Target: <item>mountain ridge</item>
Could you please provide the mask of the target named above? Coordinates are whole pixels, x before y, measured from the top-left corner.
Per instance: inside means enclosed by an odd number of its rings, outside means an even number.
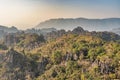
[[[74,26],[82,26],[84,29],[92,31],[97,31],[95,30],[100,31],[104,31],[108,30],[106,31],[111,30],[114,28],[119,28],[120,26],[120,18],[108,18],[98,19],[94,19],[80,18],[57,18],[55,19],[51,19],[41,22],[36,26],[35,27],[36,29],[47,28],[54,27],[52,28],[61,29],[72,30],[72,29],[76,27]]]

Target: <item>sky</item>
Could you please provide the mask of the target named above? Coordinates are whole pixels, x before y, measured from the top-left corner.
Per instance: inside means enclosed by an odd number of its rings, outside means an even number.
[[[120,18],[120,0],[0,0],[0,25],[9,26],[15,26],[19,29],[24,29],[31,28],[35,26],[41,22],[52,18],[77,18],[81,17],[88,18],[111,18],[115,17],[116,18]]]

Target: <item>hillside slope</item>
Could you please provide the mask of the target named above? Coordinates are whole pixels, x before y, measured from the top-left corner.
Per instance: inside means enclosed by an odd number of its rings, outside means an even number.
[[[12,39],[16,41],[15,45],[9,46],[8,45],[6,49],[2,48],[1,47],[0,54],[0,79],[5,80],[56,80],[105,80],[120,79],[120,51],[120,36],[113,33],[107,32],[89,32],[84,30],[80,27],[76,28],[72,31],[64,32],[64,30],[62,30],[62,32],[59,31],[55,33],[57,37],[49,39],[44,40],[44,36],[40,36],[36,34],[28,34],[30,33],[24,34],[19,34],[13,38],[13,36],[9,39],[11,40]],[[61,33],[61,35],[57,34]],[[14,41],[12,41],[13,43],[14,45]],[[8,40],[7,40],[5,41],[10,41]],[[3,45],[2,45],[0,46],[5,46]]]
[[[120,71],[119,73],[120,67],[119,62],[120,60],[118,56],[119,54],[120,56],[120,47],[119,43],[111,41],[110,42],[102,40],[101,38],[94,37],[92,36],[78,35],[68,34],[70,35],[65,35],[61,37],[54,41],[49,42],[41,47],[34,50],[33,51],[32,53],[38,53],[45,57],[46,57],[50,60],[47,66],[46,65],[46,70],[44,74],[40,75],[37,79],[38,80],[42,80],[46,79],[53,80],[85,80],[83,79],[92,80],[101,80],[106,79],[104,80],[115,79],[120,79],[120,75],[119,77]],[[96,76],[98,77],[95,77]]]

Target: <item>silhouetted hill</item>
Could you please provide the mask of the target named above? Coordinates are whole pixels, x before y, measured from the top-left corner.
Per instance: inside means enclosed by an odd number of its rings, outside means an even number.
[[[77,26],[82,26],[84,29],[92,31],[108,31],[114,29],[112,28],[116,28],[120,27],[120,18],[112,18],[98,19],[94,19],[80,18],[74,18],[76,19],[72,18],[61,18],[57,19],[53,19],[47,20],[43,22],[42,22],[36,26],[34,27],[38,29],[45,28],[51,28],[52,27],[58,29],[72,30],[73,29]]]
[[[78,28],[74,28],[74,29],[70,31],[71,30],[67,31],[63,30],[64,29],[56,31],[55,31],[48,33],[45,35],[46,39],[51,39],[49,40],[54,39],[55,39],[62,36],[66,34],[73,34],[82,35],[86,35],[98,37],[104,39],[102,40],[111,41],[115,40],[113,41],[120,40],[120,36],[119,35],[112,32],[105,31],[101,31],[97,32],[98,31],[94,31],[88,32],[90,31],[85,30],[81,27],[76,27]]]
[[[9,33],[14,33],[18,32],[18,29],[17,28],[13,26],[9,28],[10,27],[2,26],[0,24],[0,30],[4,30],[2,31]]]
[[[22,31],[24,30],[18,30],[17,28],[13,26],[9,28],[9,27],[4,26],[0,26],[0,39],[4,37],[3,36],[7,35],[13,33],[11,34],[16,33],[23,33],[21,32],[28,33],[35,33],[39,35],[41,34],[45,35],[46,34],[53,31],[58,31],[54,28],[47,28],[37,29],[31,28],[33,29],[29,29]]]
[[[15,27],[13,26],[9,28],[10,27],[2,26],[0,24],[0,38],[1,38],[5,35],[9,33],[15,33],[20,31]]]

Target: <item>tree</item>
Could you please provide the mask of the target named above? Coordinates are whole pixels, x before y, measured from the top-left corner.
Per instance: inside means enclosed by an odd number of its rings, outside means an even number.
[[[52,55],[52,59],[53,63],[58,64],[61,62],[62,56],[61,52],[59,51],[55,51]]]

